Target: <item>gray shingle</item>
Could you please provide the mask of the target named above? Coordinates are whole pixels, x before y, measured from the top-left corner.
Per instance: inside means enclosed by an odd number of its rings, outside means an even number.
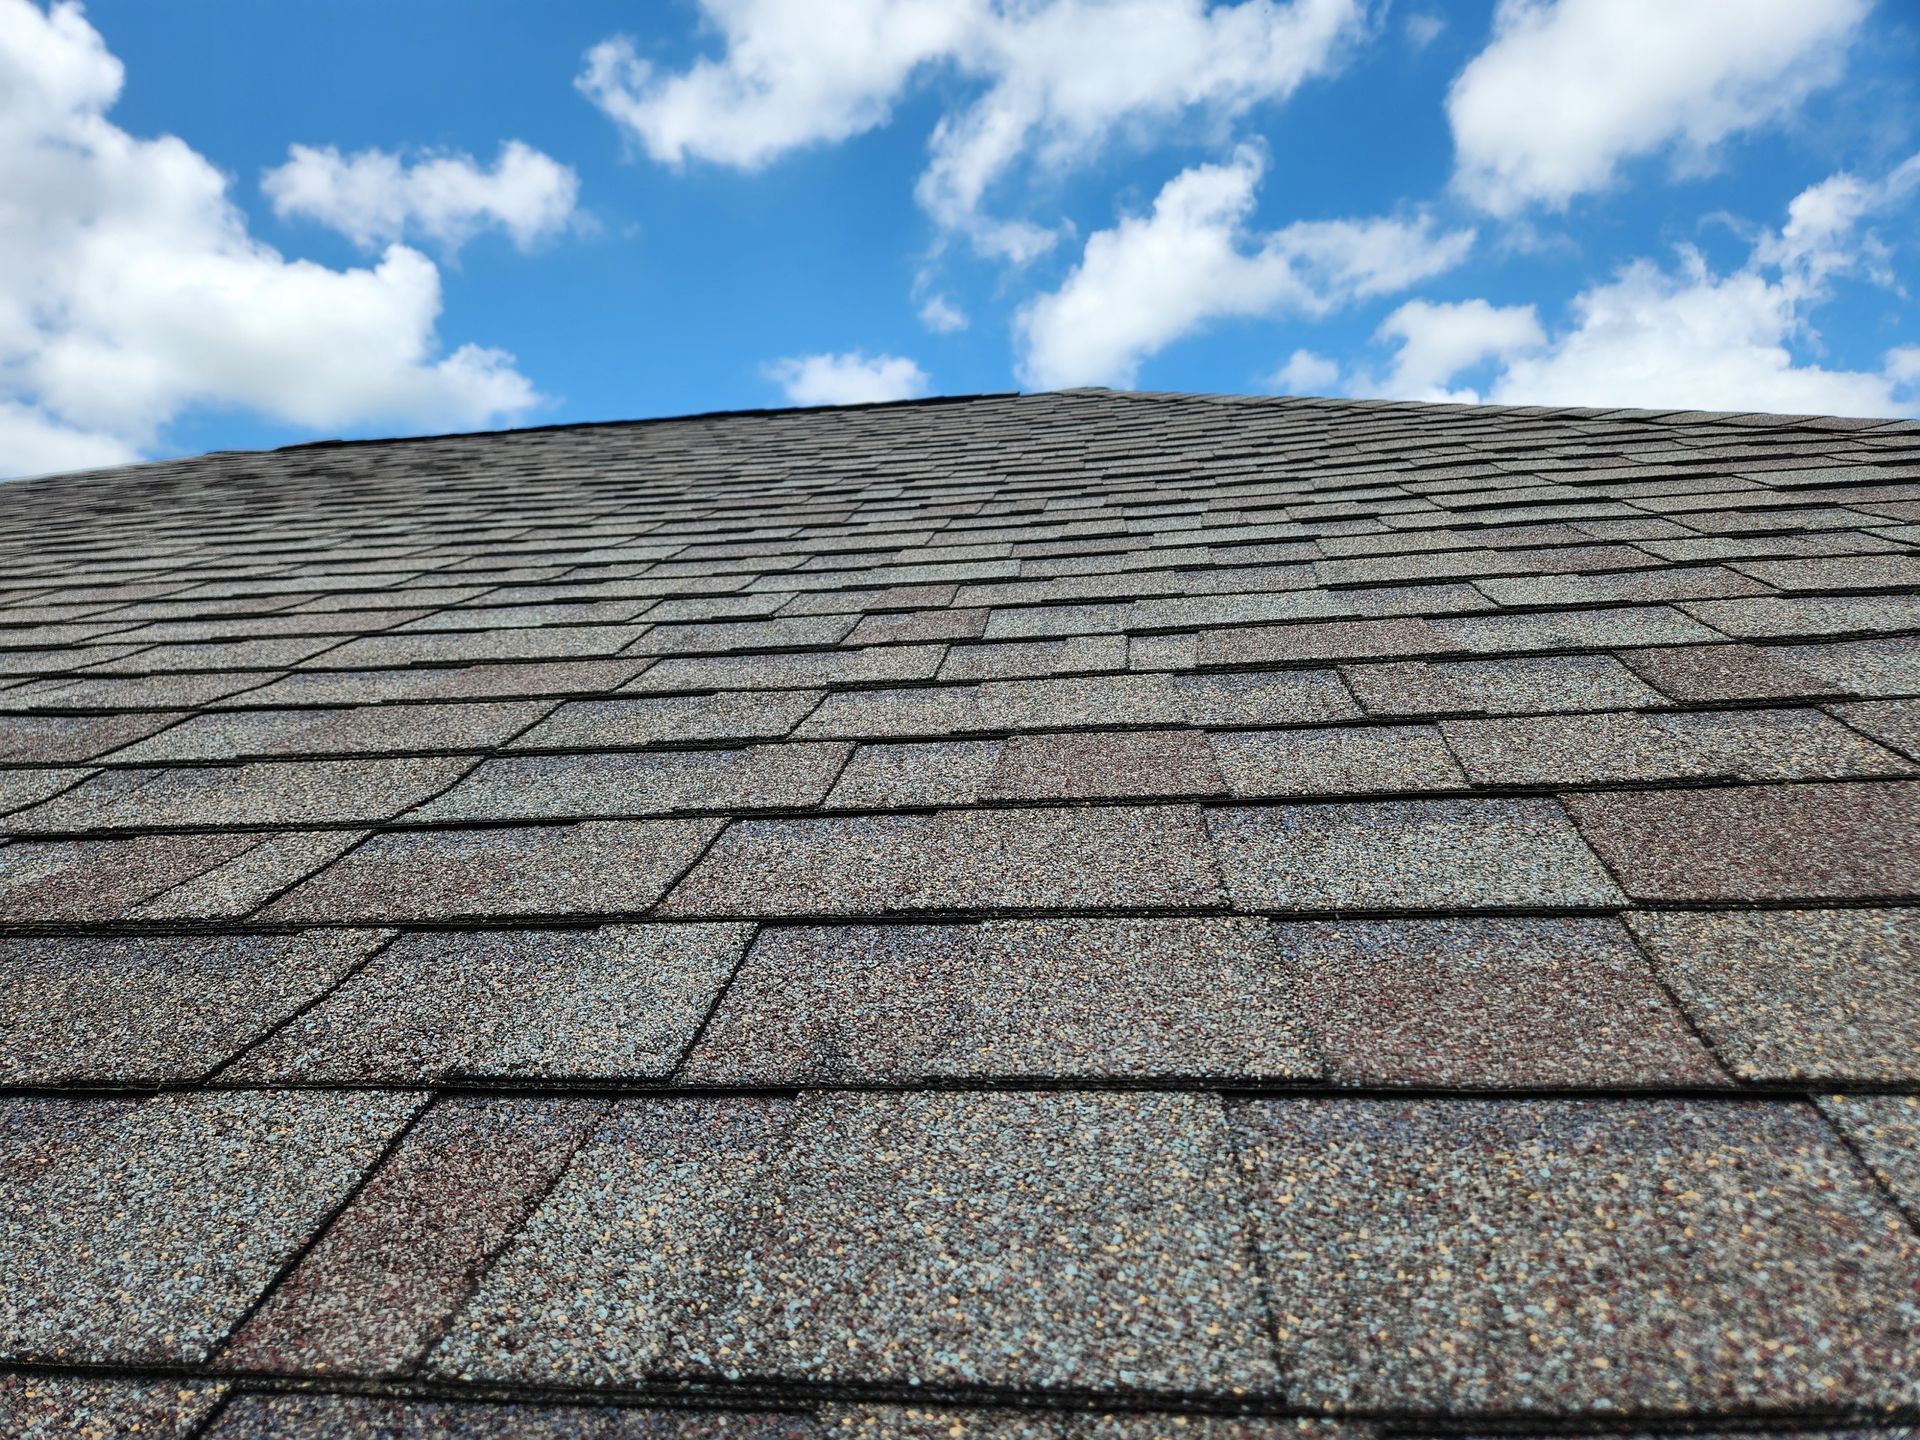
[[[1229,792],[1236,797],[1304,796],[1463,789],[1467,783],[1435,726],[1346,726],[1216,734],[1210,738]]]
[[[25,1372],[0,1377],[0,1431],[18,1440],[69,1440],[73,1437],[134,1435],[153,1440],[189,1440],[226,1394],[227,1386],[219,1382],[170,1380],[138,1380]]]
[[[826,802],[827,808],[882,809],[972,804],[999,762],[1002,741],[861,744],[847,763]]]
[[[649,1409],[603,1406],[386,1399],[357,1395],[284,1393],[239,1395],[205,1434],[205,1440],[428,1440],[807,1440],[815,1431],[805,1416],[758,1413],[729,1409]]]
[[[1606,906],[1619,903],[1620,894],[1557,804],[1549,799],[1396,801],[1302,805],[1212,811],[1207,818],[1234,903],[1241,910],[1476,909],[1518,907]]]
[[[1246,1102],[1233,1110],[1255,1190],[1253,1213],[1273,1297],[1280,1362],[1296,1404],[1476,1414],[1530,1411],[1746,1412],[1756,1407],[1875,1407],[1913,1404],[1920,1378],[1920,1242],[1804,1105],[1669,1101],[1381,1101],[1333,1099]]]
[[[295,936],[0,938],[0,1012],[10,1017],[0,1047],[0,1080],[15,1084],[94,1082],[146,1083],[202,1079],[308,1002],[317,998],[388,938],[388,931],[318,930]]]
[[[1632,708],[1663,703],[1661,696],[1640,682],[1615,659],[1608,656],[1557,656],[1449,662],[1410,661],[1345,667],[1342,674],[1369,715],[1387,718],[1456,714],[1520,714]]]
[[[1920,1215],[1920,1096],[1830,1095],[1816,1098],[1822,1112],[1844,1134],[1911,1217]]]
[[[955,926],[896,925],[772,929],[761,935],[679,1078],[695,1084],[906,1083],[985,1077],[1307,1077],[1317,1074],[1263,921],[1234,919],[1148,920],[1014,920]]]
[[[674,916],[750,916],[871,915],[962,910],[1141,909],[1219,904],[1222,898],[1218,873],[1198,809],[1188,806],[942,812],[938,814],[735,822],[663,904],[660,914]]]
[[[1104,734],[1018,735],[1005,742],[997,767],[982,793],[985,799],[1070,799],[1120,797],[1206,796],[1224,794],[1225,786],[1206,735],[1185,729]]]
[[[202,1361],[421,1104],[421,1096],[410,1094],[230,1092],[161,1095],[147,1100],[19,1099],[0,1101],[7,1151],[19,1164],[0,1226],[0,1353],[11,1359],[184,1363]]]
[[[408,818],[426,821],[484,821],[624,817],[696,811],[787,809],[813,806],[823,799],[852,749],[848,744],[803,744],[759,745],[743,749],[512,757],[485,760],[453,788],[418,809]]]
[[[605,1384],[648,1374],[758,1374],[827,1381],[1188,1389],[1272,1384],[1273,1376],[1240,1220],[1224,1117],[1214,1097],[1164,1094],[810,1094],[796,1101],[628,1101],[565,1175],[430,1362],[437,1374]],[[605,1306],[595,1346],[579,1346],[574,1333]]]
[[[1777,780],[1836,778],[1907,773],[1911,764],[1856,734],[1816,709],[1587,715],[1444,721],[1439,728],[1475,783],[1483,785],[1536,785],[1630,783],[1663,780]]]
[[[176,712],[91,715],[6,715],[0,718],[0,759],[13,763],[67,764],[91,759],[163,730],[182,717]]]
[[[106,770],[86,783],[27,812],[7,817],[6,826],[20,833],[238,825],[294,826],[389,819],[442,789],[474,763],[471,755],[402,759],[266,762],[191,768],[137,768]]]
[[[1448,919],[1284,922],[1273,925],[1280,981],[1333,1080],[1360,1084],[1493,1088],[1719,1084],[1726,1078],[1664,994],[1626,933],[1611,919]]]
[[[723,827],[719,820],[686,819],[407,832],[375,836],[268,907],[264,918],[300,921],[366,919],[418,920],[636,914],[650,907]]]
[[[243,1083],[419,1083],[448,1078],[578,1079],[659,1078],[673,1068],[735,966],[752,933],[745,925],[621,925],[589,930],[512,930],[404,936],[363,970],[246,1056],[231,1073]]]
[[[1680,1003],[1738,1076],[1761,1080],[1900,1081],[1920,1078],[1920,975],[1912,962],[1920,952],[1920,912],[1882,909],[1741,912],[1649,913],[1632,917],[1631,925]]]
[[[539,702],[458,704],[370,705],[338,710],[245,710],[193,716],[164,733],[112,753],[116,765],[174,761],[220,761],[257,756],[352,754],[360,752],[442,752],[483,749],[501,744],[540,717],[551,705]]]

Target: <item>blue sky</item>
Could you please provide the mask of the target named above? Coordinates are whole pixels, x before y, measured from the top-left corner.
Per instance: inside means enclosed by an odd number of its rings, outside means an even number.
[[[1894,0],[1511,0],[1503,4],[1338,0],[693,0],[656,4],[340,0],[323,6],[0,0],[0,474],[337,435],[387,434],[1077,384],[1474,400],[1916,414],[1920,395],[1920,8]]]

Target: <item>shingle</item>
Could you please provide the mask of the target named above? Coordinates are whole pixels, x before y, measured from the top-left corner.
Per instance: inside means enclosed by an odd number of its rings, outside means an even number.
[[[1337,795],[1463,789],[1466,781],[1434,726],[1345,726],[1215,734],[1210,738],[1229,792],[1238,797]]]
[[[1121,674],[1070,679],[1023,680],[987,682],[978,688],[979,723],[991,730],[1038,730],[1084,726],[1177,724],[1186,711],[1180,692],[1166,675]]]
[[[1342,674],[1368,714],[1383,717],[1416,717],[1452,713],[1548,713],[1661,705],[1661,697],[1634,678],[1616,659],[1608,656],[1543,657],[1449,662],[1410,661],[1345,667]]]
[[[1452,1413],[1743,1412],[1758,1407],[1868,1409],[1912,1403],[1920,1391],[1920,1243],[1806,1105],[1674,1101],[1297,1100],[1250,1101],[1233,1109],[1254,1189],[1253,1214],[1273,1299],[1280,1364],[1295,1404]]]
[[[419,1083],[450,1078],[645,1079],[662,1077],[674,1067],[736,965],[752,931],[745,925],[618,925],[586,930],[503,930],[406,936],[382,952],[370,965],[246,1056],[231,1072],[242,1083]]]
[[[1055,1409],[991,1409],[941,1410],[901,1406],[827,1406],[820,1412],[821,1435],[856,1440],[1166,1440],[1170,1435],[1182,1440],[1357,1440],[1372,1433],[1370,1427],[1316,1419],[1293,1419],[1189,1413],[1095,1412]]]
[[[1688,702],[1785,699],[1834,694],[1834,687],[1782,661],[1781,651],[1742,644],[1724,644],[1624,651],[1618,658],[1671,699]]]
[[[125,918],[146,921],[239,919],[245,917],[289,887],[326,866],[366,838],[363,830],[258,832],[241,838],[254,842],[239,853],[160,893],[125,912]],[[182,837],[165,837],[176,842]]]
[[[938,814],[735,822],[663,904],[660,914],[676,916],[757,916],[865,915],[983,909],[1119,908],[1128,910],[1219,904],[1220,880],[1198,809],[1189,806],[946,811]]]
[[[1724,567],[1709,566],[1638,571],[1484,579],[1474,582],[1477,589],[1504,606],[1544,606],[1615,603],[1638,603],[1701,598],[1733,597],[1765,593],[1763,585]]]
[[[1920,760],[1920,700],[1866,702],[1834,707],[1833,712],[1852,726],[1913,759]]]
[[[855,926],[769,929],[758,940],[678,1078],[692,1084],[901,1083],[996,1077],[1311,1077],[1319,1070],[1304,1041],[1263,921],[1217,919],[998,921],[975,926]]]
[[[241,1395],[231,1403],[205,1435],[203,1440],[808,1440],[816,1431],[808,1417],[725,1409],[664,1409],[490,1401],[410,1400],[351,1395],[286,1393]]]
[[[513,748],[625,748],[652,745],[783,737],[818,705],[822,697],[818,691],[744,692],[650,698],[627,698],[569,702],[514,743]]]
[[[181,718],[178,713],[94,715],[6,715],[0,718],[0,761],[33,764],[64,764],[92,759],[162,730]]]
[[[1357,1084],[1506,1089],[1549,1087],[1718,1084],[1726,1078],[1685,1024],[1618,923],[1609,919],[1450,919],[1282,922],[1273,925],[1280,981],[1333,1080]]]
[[[1913,963],[1920,950],[1920,912],[1884,909],[1652,913],[1633,916],[1630,923],[1669,986],[1698,1027],[1738,1076],[1760,1080],[1898,1081],[1920,1079],[1920,972]]]
[[[1842,692],[1865,696],[1899,696],[1920,694],[1920,636],[1904,636],[1817,645],[1781,647],[1770,652],[1780,661],[1813,674]]]
[[[64,677],[27,682],[5,691],[5,706],[12,710],[134,711],[148,709],[171,710],[202,705],[255,689],[273,677],[257,672],[235,672],[215,674],[175,674],[146,677]]]
[[[825,802],[826,808],[879,809],[972,804],[999,762],[1002,741],[860,744]]]
[[[1888,596],[1861,596],[1757,598],[1685,602],[1683,608],[1706,624],[1736,639],[1779,639],[1920,629],[1920,595]]]
[[[1812,708],[1663,714],[1569,715],[1441,722],[1441,730],[1476,785],[1538,785],[1628,783],[1662,780],[1790,780],[1895,774],[1911,771],[1911,765]]]
[[[1712,642],[1723,637],[1668,606],[1643,606],[1612,609],[1470,616],[1429,622],[1444,642],[1431,648],[1488,653],[1546,650],[1587,650]],[[1703,604],[1743,604],[1747,601],[1703,602]]]
[[[1197,726],[1256,726],[1324,723],[1358,717],[1360,711],[1335,670],[1290,670],[1266,673],[1249,672],[1179,675],[1172,678],[1178,720]]]
[[[325,653],[324,668],[385,667],[616,657],[624,652],[650,628],[645,625],[554,626],[531,628],[373,636],[355,639]]]
[[[131,675],[281,669],[333,650],[340,643],[336,636],[315,638],[251,639],[189,643],[165,643],[153,645],[121,659],[111,660],[97,668],[107,672]]]
[[[978,639],[985,630],[988,612],[982,609],[935,609],[864,616],[846,639],[846,643],[852,646],[899,643],[921,643]]]
[[[130,828],[153,829],[180,826],[259,825],[293,826],[388,819],[440,790],[473,764],[473,756],[442,756],[417,759],[265,762],[191,768],[111,769],[66,794],[5,821],[8,827],[21,833]]]
[[[1734,789],[1614,792],[1568,796],[1567,803],[1587,838],[1634,897],[1651,900],[1810,900],[1920,894],[1920,782],[1862,782],[1742,787]]]
[[[1471,909],[1521,907],[1605,906],[1619,903],[1620,895],[1555,801],[1541,799],[1395,801],[1212,810],[1207,819],[1236,909],[1253,910]]]
[[[1199,796],[1224,794],[1225,786],[1206,735],[1189,729],[1095,734],[1018,735],[1006,741],[997,766],[982,794],[989,799],[1076,799],[1112,797]]]
[[[942,682],[1011,679],[1127,669],[1128,640],[1121,635],[1094,635],[1055,640],[952,646],[937,675]]]
[[[833,685],[866,685],[932,679],[946,652],[946,646],[936,645],[887,645],[829,651],[701,658],[670,658],[656,662],[628,688],[642,692],[675,691],[805,689]]]
[[[1202,632],[1199,637],[1199,662],[1206,665],[1292,663],[1450,652],[1464,648],[1435,627],[1433,622],[1415,618],[1390,618],[1264,626]]]
[[[1118,633],[1125,630],[1131,612],[1128,604],[1068,604],[1018,608],[1000,608],[992,611],[985,632],[986,638],[992,641]]]
[[[273,706],[470,700],[567,695],[612,690],[628,683],[652,662],[642,659],[480,664],[437,669],[312,671],[286,676],[247,694],[239,704]]]
[[[110,758],[117,764],[175,761],[220,761],[257,756],[351,754],[362,752],[442,752],[487,749],[506,741],[540,717],[549,707],[548,703],[510,703],[369,705],[333,710],[245,710],[196,715],[160,735],[114,752]]]
[[[826,1381],[1191,1389],[1271,1384],[1273,1377],[1238,1209],[1225,1123],[1217,1098],[1195,1094],[809,1094],[796,1101],[629,1101],[579,1156],[430,1362],[438,1374],[604,1384],[648,1374],[757,1374]],[[580,1346],[576,1330],[597,1322],[597,1344]]]
[[[143,902],[254,849],[265,837],[250,834],[144,836],[120,840],[23,842],[0,845],[0,921],[11,924],[113,920]]]
[[[147,1440],[189,1440],[217,1406],[228,1388],[223,1383],[180,1379],[141,1380],[26,1372],[0,1376],[0,1431],[15,1440],[102,1440],[117,1436],[137,1436]]]
[[[417,1094],[225,1092],[161,1095],[142,1101],[0,1100],[0,1125],[17,1166],[0,1223],[0,1354],[15,1359],[181,1363],[202,1361],[422,1103]]]
[[[632,914],[649,908],[723,827],[719,820],[692,819],[614,822],[379,834],[267,908],[264,918],[302,921],[375,919],[414,920]]]
[[[333,985],[388,937],[381,931],[317,930],[294,936],[0,938],[0,1011],[9,1017],[0,1046],[0,1080],[14,1084],[190,1081],[205,1076]]]
[[[606,1101],[453,1097],[433,1107],[220,1355],[222,1369],[381,1376],[411,1373],[474,1288],[487,1261],[512,1236],[609,1108]]]
[[[1920,1217],[1920,1096],[1896,1096],[1830,1095],[1816,1098],[1822,1112],[1836,1125],[1911,1217]]]
[[[1734,568],[1788,593],[1830,593],[1855,590],[1905,589],[1920,587],[1920,554],[1895,554],[1740,562]]]
[[[980,687],[975,685],[925,687],[829,693],[793,732],[800,738],[890,738],[977,733],[989,727],[980,707]]]
[[[95,772],[78,768],[62,769],[0,770],[0,816],[23,810],[74,786]]]
[[[785,616],[783,617],[654,626],[632,646],[632,654],[706,655],[740,651],[768,650],[835,645],[846,639],[856,622],[852,616]]]
[[[695,811],[787,809],[811,807],[824,798],[853,746],[797,743],[722,750],[507,757],[485,760],[450,790],[414,811],[408,818],[423,821],[485,821],[635,816]]]

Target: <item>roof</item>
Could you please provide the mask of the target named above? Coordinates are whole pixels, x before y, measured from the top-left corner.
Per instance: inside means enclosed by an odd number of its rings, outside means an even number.
[[[1412,1431],[1894,1426],[1920,1413],[1920,426],[1888,422],[1069,392],[223,454],[0,486],[0,1430],[30,1435],[369,1436],[1375,1437]]]

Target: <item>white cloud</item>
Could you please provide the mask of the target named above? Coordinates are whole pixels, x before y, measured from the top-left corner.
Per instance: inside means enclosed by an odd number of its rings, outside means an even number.
[[[1619,162],[1672,148],[1682,169],[1704,167],[1714,146],[1734,134],[1779,121],[1796,110],[1810,93],[1839,79],[1847,44],[1873,0],[1500,0],[1491,43],[1457,76],[1446,103],[1457,153],[1456,183],[1467,196],[1494,213],[1511,214],[1534,202],[1556,207],[1609,183]]]
[[[1079,265],[1058,290],[1029,302],[1016,318],[1022,379],[1039,389],[1088,384],[1130,385],[1143,359],[1213,319],[1286,314],[1323,315],[1358,298],[1392,292],[1449,268],[1464,258],[1474,239],[1470,229],[1435,234],[1430,218],[1298,222],[1273,232],[1255,232],[1248,227],[1263,166],[1258,151],[1242,146],[1228,163],[1190,168],[1166,184],[1147,216],[1131,216],[1089,238]]]
[[[1023,159],[1058,171],[1097,151],[1115,131],[1151,136],[1187,119],[1219,125],[1260,103],[1283,99],[1308,78],[1331,71],[1367,22],[1363,0],[1249,0],[1211,7],[1206,0],[842,0],[829,20],[814,6],[783,0],[701,0],[706,19],[723,41],[723,52],[672,75],[659,72],[620,37],[591,49],[577,86],[653,159],[672,164],[696,158],[751,169],[804,146],[838,142],[883,125],[916,75],[943,66],[981,88],[970,103],[944,114],[932,134],[930,160],[915,193],[940,225],[967,234],[982,253],[1024,261],[1056,243],[1058,227],[986,216],[987,193]]]
[[[928,392],[930,380],[923,370],[909,358],[890,355],[868,356],[859,351],[836,354],[820,354],[782,358],[764,367],[764,373],[782,386],[788,399],[797,405],[843,405],[911,399]]]
[[[0,474],[64,463],[122,459],[152,444],[159,428],[192,405],[236,406],[300,425],[478,426],[524,411],[538,399],[507,354],[470,345],[438,357],[439,272],[423,255],[395,245],[373,267],[336,270],[287,258],[250,237],[217,169],[177,138],[138,139],[106,120],[122,84],[123,69],[73,3],[42,11],[27,0],[0,0],[0,299],[0,396],[7,439],[19,448],[0,454]]]
[[[1334,360],[1304,349],[1295,351],[1269,378],[1269,386],[1280,393],[1299,395],[1324,395],[1332,393],[1340,377],[1340,366]]]
[[[933,294],[920,306],[919,318],[928,329],[940,334],[950,334],[966,329],[969,323],[967,315],[956,307],[945,294]]]
[[[1444,32],[1447,23],[1444,15],[1432,12],[1413,12],[1408,15],[1403,24],[1403,31],[1407,44],[1415,50],[1424,50]]]
[[[1695,248],[1683,247],[1671,269],[1641,258],[1577,295],[1570,305],[1571,324],[1548,340],[1529,307],[1496,308],[1478,300],[1454,305],[1409,304],[1389,318],[1379,334],[1402,341],[1392,374],[1382,382],[1361,371],[1347,381],[1348,393],[1384,393],[1411,398],[1475,398],[1472,392],[1446,388],[1460,372],[1492,358],[1504,362],[1488,393],[1497,403],[1706,409],[1887,416],[1920,410],[1920,346],[1891,349],[1877,372],[1800,363],[1794,348],[1818,341],[1809,316],[1830,295],[1830,281],[1847,273],[1892,285],[1887,249],[1862,222],[1902,204],[1920,185],[1919,157],[1876,183],[1841,174],[1808,189],[1791,204],[1785,228],[1760,235],[1745,265],[1719,274]]]
[[[290,146],[288,162],[265,173],[261,184],[280,218],[304,218],[331,227],[366,249],[419,234],[455,250],[480,229],[501,228],[522,251],[564,230],[574,217],[579,185],[575,171],[518,141],[507,141],[489,172],[465,154],[434,154],[406,164],[399,155],[372,148],[344,157],[335,147]]]
[[[1376,393],[1395,398],[1472,403],[1477,397],[1473,392],[1448,388],[1447,382],[1463,371],[1490,360],[1504,359],[1538,348],[1547,340],[1533,306],[1495,307],[1482,299],[1447,304],[1416,300],[1402,305],[1381,323],[1376,337],[1400,341],[1393,369]]]

